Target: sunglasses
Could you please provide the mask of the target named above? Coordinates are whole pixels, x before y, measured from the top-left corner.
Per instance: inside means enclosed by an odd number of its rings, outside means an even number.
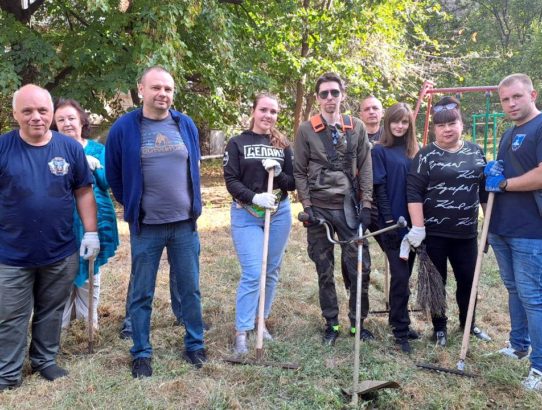
[[[455,109],[458,107],[457,103],[447,103],[449,104],[441,105],[437,105],[433,107],[434,114],[445,110],[450,110]]]
[[[339,97],[341,92],[337,89],[333,89],[331,90],[327,90],[319,92],[318,95],[320,99],[327,99],[329,94],[331,93],[331,96],[335,98]]]

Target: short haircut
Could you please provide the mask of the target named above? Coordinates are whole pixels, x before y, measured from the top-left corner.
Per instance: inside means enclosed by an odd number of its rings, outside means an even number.
[[[507,76],[501,80],[498,86],[499,91],[502,86],[506,87],[511,85],[515,82],[520,82],[525,85],[528,90],[531,91],[534,89],[533,84],[531,79],[528,75],[521,73],[516,73]]]
[[[382,103],[377,97],[371,94],[369,95],[367,95],[361,98],[360,103],[360,107],[366,100],[370,99],[374,99],[377,100],[382,108],[383,108]]]
[[[433,124],[440,124],[452,122],[457,121],[462,121],[461,112],[461,106],[459,100],[454,97],[450,96],[445,96],[438,101],[432,108],[432,120]],[[449,104],[456,104],[456,108],[450,109],[446,109],[436,112],[435,111],[435,107],[448,105]]]
[[[320,85],[325,82],[335,82],[339,84],[340,91],[344,93],[345,87],[344,83],[343,81],[339,75],[333,72],[326,72],[318,78],[316,82],[315,89],[316,94],[318,94]]]
[[[54,106],[52,97],[50,93],[47,89],[41,87],[34,84],[26,84],[14,92],[12,99],[12,107],[13,111],[15,111],[16,105],[16,101],[19,93],[21,89],[27,86],[32,86],[37,88],[43,92],[45,92],[48,97],[52,109]]]
[[[56,102],[54,111],[56,112],[58,109],[69,106],[74,108],[77,112],[79,116],[81,124],[81,137],[87,139],[90,137],[90,122],[88,114],[85,112],[77,101],[73,99],[67,99],[61,98]],[[57,130],[56,120],[53,120],[52,129]]]
[[[172,75],[167,69],[160,65],[153,65],[155,66],[151,66],[144,69],[138,78],[138,84],[141,84],[148,73],[152,71],[164,72],[173,77]]]

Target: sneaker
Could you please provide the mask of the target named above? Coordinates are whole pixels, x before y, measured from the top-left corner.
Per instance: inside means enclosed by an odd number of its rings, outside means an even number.
[[[323,344],[325,345],[332,346],[336,343],[335,342],[339,335],[340,329],[340,325],[336,324],[337,325],[327,325],[325,329],[323,339]]]
[[[20,379],[14,384],[6,384],[0,383],[0,393],[4,391],[11,390],[13,390],[21,386],[22,384],[22,379]]]
[[[395,344],[399,346],[401,351],[406,354],[410,354],[412,351],[411,347],[409,343],[408,338],[400,338],[402,339],[397,339],[395,340]]]
[[[435,331],[433,335],[433,339],[436,343],[438,346],[445,347],[447,343],[447,333],[444,329],[444,331]]]
[[[186,360],[192,364],[197,368],[200,368],[208,361],[205,350],[204,348],[193,351],[185,351],[185,352],[184,356]]]
[[[264,325],[263,332],[263,339],[269,341],[273,341],[273,337],[265,326]]]
[[[524,389],[534,391],[538,391],[542,392],[542,371],[537,370],[533,368],[531,368],[531,369],[528,376],[525,380],[522,381],[522,385]]]
[[[485,332],[476,326],[474,326],[471,331],[471,334],[480,340],[487,342],[491,341],[492,340],[490,336]]]
[[[374,335],[367,329],[362,327],[361,330],[360,336],[360,340],[365,341],[367,341],[375,339]],[[356,329],[355,327],[351,327],[350,330],[350,336],[353,337],[356,335]]]
[[[408,337],[409,340],[418,340],[420,337],[418,333],[414,330],[410,328],[409,328],[407,337]]]
[[[247,342],[247,332],[240,332],[236,334],[235,341],[234,353],[238,355],[243,355],[248,353]]]
[[[52,364],[52,365],[45,368],[39,371],[40,376],[46,379],[46,380],[53,381],[59,378],[64,377],[68,375],[68,371],[62,368],[55,364]]]
[[[151,358],[144,357],[142,358],[137,358],[132,361],[132,374],[133,378],[144,378],[152,376]]]
[[[515,360],[521,360],[527,358],[529,354],[529,351],[518,351],[512,348],[511,344],[507,341],[507,347],[504,348],[499,350],[498,353]]]

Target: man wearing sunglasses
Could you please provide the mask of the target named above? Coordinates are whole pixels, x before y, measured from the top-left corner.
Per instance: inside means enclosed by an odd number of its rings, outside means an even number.
[[[319,298],[323,316],[326,321],[323,343],[327,345],[333,345],[339,334],[339,313],[334,278],[334,245],[328,241],[324,226],[314,223],[318,219],[324,219],[332,225],[340,240],[345,240],[357,236],[358,222],[365,228],[369,225],[372,196],[372,166],[369,143],[366,131],[361,120],[348,116],[341,115],[341,104],[346,96],[342,79],[336,73],[326,73],[317,80],[315,89],[317,102],[320,108],[320,114],[301,124],[296,135],[294,175],[299,198],[309,219],[307,226],[308,255],[315,262],[319,285]],[[355,320],[357,264],[357,244],[341,245],[350,282],[349,318],[351,326],[350,333],[353,337],[356,333]],[[368,291],[369,277],[364,268],[362,296],[362,320],[368,315]],[[364,341],[375,337],[370,332],[361,323],[360,336]],[[352,197],[361,207],[359,214],[351,211]],[[370,259],[366,247],[362,255],[364,264]]]

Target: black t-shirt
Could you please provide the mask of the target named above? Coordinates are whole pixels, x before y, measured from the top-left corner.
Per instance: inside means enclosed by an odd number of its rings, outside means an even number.
[[[472,238],[477,236],[478,210],[479,203],[487,203],[487,194],[485,190],[485,181],[483,172],[486,162],[483,152],[480,147],[465,140],[462,147],[456,152],[451,152],[438,147],[435,143],[429,144],[420,150],[414,159],[407,177],[407,203],[422,203],[426,230],[428,235],[456,238]]]

